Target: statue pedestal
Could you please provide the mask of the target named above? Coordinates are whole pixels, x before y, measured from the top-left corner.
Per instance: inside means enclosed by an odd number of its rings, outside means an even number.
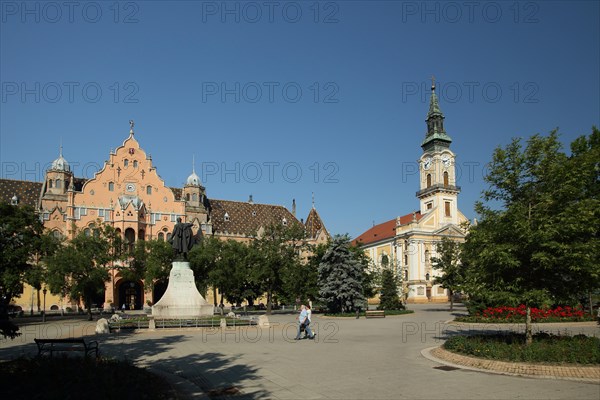
[[[212,316],[214,312],[214,306],[210,304],[204,299],[195,286],[194,275],[187,261],[173,261],[167,289],[162,297],[152,308],[152,314],[154,317],[173,318],[184,318],[206,316]]]

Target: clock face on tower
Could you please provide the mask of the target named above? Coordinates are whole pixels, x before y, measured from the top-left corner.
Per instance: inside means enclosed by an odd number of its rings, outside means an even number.
[[[431,157],[427,157],[423,162],[423,168],[426,170],[428,170],[430,167],[432,163],[432,159]]]
[[[128,183],[126,186],[126,191],[129,192],[134,192],[136,188],[135,184],[131,183]]]
[[[449,156],[448,155],[444,155],[441,160],[444,167],[448,167],[449,166],[451,161]]]

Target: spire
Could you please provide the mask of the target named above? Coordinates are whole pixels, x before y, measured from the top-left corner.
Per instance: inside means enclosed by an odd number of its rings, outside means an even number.
[[[129,120],[130,128],[130,134],[133,135],[134,135],[134,124],[135,126],[134,120]]]
[[[295,217],[296,215],[296,204],[295,199],[293,199],[292,204],[292,213]]]
[[[312,192],[312,209],[315,209],[315,199],[314,192]]]
[[[442,113],[439,107],[438,99],[436,94],[435,91],[435,78],[436,77],[432,76],[432,83],[431,88],[432,94],[431,94],[429,111],[427,116],[427,120],[428,119],[435,115],[439,115],[443,118],[444,118]]]
[[[426,120],[427,126],[427,131],[426,136],[421,145],[424,151],[434,148],[440,149],[441,148],[448,148],[452,140],[446,133],[444,126],[444,116],[440,109],[438,99],[435,90],[435,77],[432,76],[431,95],[429,109]]]

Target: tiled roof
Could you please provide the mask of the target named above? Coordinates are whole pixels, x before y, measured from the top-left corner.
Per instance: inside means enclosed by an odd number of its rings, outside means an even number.
[[[387,239],[392,238],[396,235],[396,218],[374,226],[353,240],[353,244],[358,244],[359,242],[364,245]],[[400,217],[400,226],[411,222],[413,218],[413,212]],[[422,216],[420,212],[416,212],[415,216],[418,222]]]
[[[242,236],[254,235],[261,227],[265,228],[272,224],[281,224],[285,217],[288,226],[301,223],[293,216],[294,215],[283,206],[223,200],[210,199],[211,213],[211,219],[214,234],[223,235],[223,234],[244,235]],[[228,217],[226,221],[225,213]]]
[[[308,215],[305,223],[306,233],[309,238],[316,238],[316,237],[320,231],[324,230],[328,237],[329,235],[318,213],[315,208],[312,208]]]
[[[183,192],[182,188],[178,188],[170,187],[175,197],[175,200],[181,200],[182,198],[182,192]]]
[[[39,199],[42,186],[41,182],[24,181],[7,179],[0,179],[0,201],[6,203],[10,203],[13,196],[16,195],[18,199],[19,205],[29,205],[36,208]]]

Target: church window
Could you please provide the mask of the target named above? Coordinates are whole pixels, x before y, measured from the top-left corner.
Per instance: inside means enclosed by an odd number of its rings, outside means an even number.
[[[152,188],[151,186],[147,186],[146,191],[147,194],[150,195],[152,194]]]
[[[172,233],[167,233],[167,241],[170,240],[172,235],[170,234]]]
[[[114,191],[114,184],[113,182],[109,182],[108,185],[108,190],[110,191]]]
[[[190,193],[186,194],[186,201],[190,201],[190,194],[188,194]]]
[[[445,204],[445,215],[446,217],[450,217],[451,215],[451,203],[448,201],[446,201]]]
[[[62,181],[59,179],[58,178],[55,182],[55,187],[57,188],[61,188],[62,186]]]
[[[48,182],[48,187],[51,188],[53,188],[53,182],[50,178]]]
[[[89,228],[85,228],[84,230],[84,234],[86,237],[90,237],[91,236],[91,232]]]
[[[193,194],[192,195],[192,201],[196,202],[198,199],[198,197],[196,193],[195,193]]]
[[[129,163],[129,161],[130,160],[126,159],[124,161],[124,167],[128,167]]]
[[[164,234],[163,232],[159,232],[158,235],[158,240],[160,241],[164,241]]]
[[[427,186],[426,186],[427,188],[431,187],[432,183],[432,181],[431,174],[427,174],[427,178],[426,176],[427,182]]]
[[[445,171],[443,174],[443,178],[444,186],[449,186],[449,179],[448,172]]]
[[[133,167],[136,168],[138,167],[138,162],[139,161],[135,160],[133,162]]]

